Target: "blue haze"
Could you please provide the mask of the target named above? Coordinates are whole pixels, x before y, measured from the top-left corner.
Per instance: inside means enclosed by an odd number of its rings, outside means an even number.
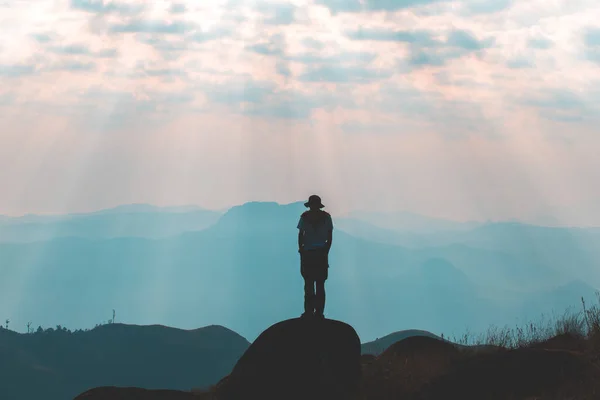
[[[300,276],[296,226],[300,213],[305,210],[301,202],[285,205],[252,202],[233,208],[223,214],[194,208],[163,209],[139,204],[91,214],[48,217],[0,218],[0,319],[11,319],[11,329],[24,332],[27,321],[44,327],[60,325],[73,329],[91,327],[112,317],[112,309],[116,309],[117,322],[136,324],[160,324],[190,329],[219,323],[251,340],[272,323],[298,316],[302,311],[303,282]],[[546,228],[512,222],[492,223],[456,223],[402,213],[387,216],[361,212],[334,218],[334,242],[330,257],[331,269],[327,285],[326,316],[353,324],[364,342],[402,329],[420,329],[446,335],[485,330],[490,324],[509,325],[555,311],[560,314],[569,306],[579,307],[581,295],[592,301],[600,281],[596,266],[600,256],[600,230],[590,229]]]

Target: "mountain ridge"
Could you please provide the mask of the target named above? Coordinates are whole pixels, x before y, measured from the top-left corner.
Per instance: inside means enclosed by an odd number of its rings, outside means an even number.
[[[4,376],[13,376],[11,380],[0,380],[0,390],[6,398],[23,399],[45,398],[55,400],[74,397],[85,390],[100,386],[135,386],[158,389],[190,390],[195,387],[208,387],[226,376],[251,343],[234,331],[217,324],[190,330],[179,329],[156,324],[147,326],[112,323],[98,326],[87,331],[77,330],[72,332],[60,327],[27,334],[21,334],[0,328],[0,373]]]

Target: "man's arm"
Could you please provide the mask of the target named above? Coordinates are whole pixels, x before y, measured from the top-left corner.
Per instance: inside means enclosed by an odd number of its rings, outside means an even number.
[[[298,237],[298,251],[301,252],[304,244],[304,239],[303,237],[304,233],[303,224],[304,222],[301,216],[300,219],[298,223],[297,228],[299,230]]]
[[[304,233],[302,229],[299,229],[298,238],[298,251],[301,252],[303,248],[304,243],[303,242],[304,235],[302,234]]]
[[[328,219],[328,229],[327,248],[327,252],[329,252],[332,244],[332,239],[333,225],[331,216],[329,216]]]

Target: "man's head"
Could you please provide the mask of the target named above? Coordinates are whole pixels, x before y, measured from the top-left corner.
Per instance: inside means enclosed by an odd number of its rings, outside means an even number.
[[[317,195],[311,195],[308,200],[308,202],[304,203],[304,205],[312,210],[316,210],[326,207],[321,203],[321,198]]]

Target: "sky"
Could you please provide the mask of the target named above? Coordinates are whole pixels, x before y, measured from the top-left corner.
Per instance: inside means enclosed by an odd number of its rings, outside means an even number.
[[[507,219],[552,220],[571,225],[600,225],[600,131],[600,3],[595,0],[304,0],[290,1],[210,0],[194,1],[0,0],[0,209],[0,214],[83,212],[130,203],[165,205],[195,204],[216,210],[249,201],[294,202],[318,192],[329,210],[403,210],[457,220]]]

